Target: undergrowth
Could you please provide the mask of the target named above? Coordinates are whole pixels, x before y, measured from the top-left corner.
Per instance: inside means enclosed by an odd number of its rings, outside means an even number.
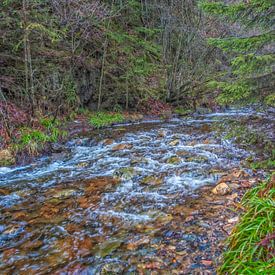
[[[116,123],[121,123],[125,121],[125,117],[120,113],[110,113],[102,112],[98,112],[92,115],[91,116],[89,121],[92,126],[96,128],[100,128],[102,127],[109,126]]]
[[[25,150],[31,155],[37,155],[39,151],[43,150],[46,144],[52,142],[56,142],[60,140],[58,139],[64,138],[67,134],[67,132],[60,129],[61,122],[57,120],[50,118],[41,118],[39,122],[39,128],[22,127],[20,130],[20,134],[14,145],[14,151],[21,151]]]
[[[218,269],[219,274],[274,274],[275,259],[274,255],[275,251],[275,236],[274,232],[275,220],[275,174],[273,174],[272,178],[268,181],[248,191],[242,200],[242,204],[246,210],[239,222],[228,239],[228,249],[223,256],[223,265]]]

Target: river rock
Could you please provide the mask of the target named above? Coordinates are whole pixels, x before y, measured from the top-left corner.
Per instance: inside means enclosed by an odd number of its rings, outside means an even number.
[[[180,141],[179,139],[176,139],[172,141],[168,144],[171,146],[175,146],[179,145]]]
[[[114,175],[115,177],[123,179],[128,180],[132,178],[136,175],[137,175],[137,171],[132,167],[125,167],[121,168],[115,171]]]
[[[148,163],[148,159],[145,158],[145,157],[141,157],[139,158],[135,158],[131,160],[131,165],[142,164],[147,164]]]
[[[11,151],[7,149],[3,149],[5,150],[0,150],[0,166],[9,166],[15,164],[15,159]]]
[[[124,268],[123,264],[119,262],[112,262],[108,263],[104,264],[104,265],[101,269],[100,275],[101,274],[103,275],[108,274],[123,274]]]
[[[216,195],[225,195],[231,192],[231,189],[226,183],[222,182],[220,183],[216,186],[216,187],[212,189],[212,193]]]
[[[143,178],[141,182],[141,184],[146,185],[153,185],[151,186],[159,185],[163,183],[163,179],[162,178],[158,178],[154,176],[148,176],[144,178]]]
[[[166,137],[167,133],[167,131],[162,130],[158,132],[158,137],[162,138]]]
[[[239,221],[239,217],[237,216],[235,217],[234,217],[228,220],[229,225],[230,224],[234,224],[238,222]]]
[[[166,163],[171,164],[176,164],[180,163],[181,159],[179,157],[175,156],[172,157],[168,159],[167,159]]]
[[[64,199],[65,199],[72,196],[76,194],[76,190],[72,189],[65,189],[63,190],[57,191],[54,195],[53,193],[53,198]]]
[[[136,250],[139,246],[150,243],[150,241],[149,237],[145,236],[146,237],[136,238],[132,239],[127,245],[127,250]]]
[[[103,243],[98,245],[98,247],[94,250],[97,250],[97,252],[96,254],[101,257],[104,257],[110,254],[121,246],[122,242],[121,240],[108,240]]]
[[[117,144],[119,145],[115,145],[112,149],[113,151],[117,151],[122,150],[130,149],[134,146],[131,144]]]
[[[102,143],[105,145],[110,145],[114,143],[114,140],[112,139],[105,139],[105,141],[104,139]]]

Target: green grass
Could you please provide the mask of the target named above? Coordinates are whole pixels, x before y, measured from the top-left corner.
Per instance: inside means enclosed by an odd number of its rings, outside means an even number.
[[[264,239],[274,233],[275,219],[275,193],[274,182],[273,184],[266,182],[258,186],[247,192],[242,201],[242,203],[246,210],[239,222],[228,239],[228,249],[223,255],[223,265],[218,269],[219,274],[274,274],[275,260],[274,256],[271,251],[273,248],[273,254],[275,247],[275,239],[268,240],[266,245],[260,244]]]
[[[28,127],[22,127],[20,130],[20,137],[16,141],[13,147],[16,152],[20,151],[25,150],[31,155],[37,155],[39,151],[43,150],[46,144],[53,142],[57,142],[61,139],[67,137],[67,132],[60,129],[61,124],[58,120],[54,120],[51,118],[41,118],[39,122],[40,122],[40,129],[35,129]]]
[[[262,169],[266,170],[275,169],[275,160],[271,159],[267,159],[267,160],[260,161],[251,163],[250,166],[253,169]]]
[[[120,113],[113,113],[97,112],[91,116],[89,121],[92,126],[96,128],[100,128],[104,127],[117,123],[121,123],[125,121],[125,117]]]
[[[178,107],[174,109],[174,113],[179,115],[180,116],[186,116],[192,113],[192,110],[183,108],[182,107]]]

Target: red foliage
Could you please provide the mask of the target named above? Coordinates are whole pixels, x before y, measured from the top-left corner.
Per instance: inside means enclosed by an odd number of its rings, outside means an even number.
[[[14,104],[9,102],[0,101],[0,137],[1,135],[0,142],[0,147],[2,147],[6,145],[10,140],[12,136],[14,137],[18,135],[17,131],[16,129],[21,126],[25,125],[28,121],[28,113],[23,110],[19,108]]]
[[[145,101],[142,101],[142,102],[138,104],[138,111],[142,112],[143,114],[152,115],[158,115],[156,116],[162,115],[169,116],[173,113],[172,112],[171,106],[159,100],[151,98],[150,98]]]
[[[260,241],[259,246],[261,246],[267,249],[268,253],[268,257],[271,258],[275,257],[275,251],[274,247],[275,237],[275,233],[268,235],[263,239]]]

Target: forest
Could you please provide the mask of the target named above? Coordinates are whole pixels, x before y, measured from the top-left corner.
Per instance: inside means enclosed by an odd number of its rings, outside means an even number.
[[[275,264],[275,207],[274,203],[275,189],[275,8],[273,0],[1,0],[0,8],[0,274],[205,274],[271,274]]]

